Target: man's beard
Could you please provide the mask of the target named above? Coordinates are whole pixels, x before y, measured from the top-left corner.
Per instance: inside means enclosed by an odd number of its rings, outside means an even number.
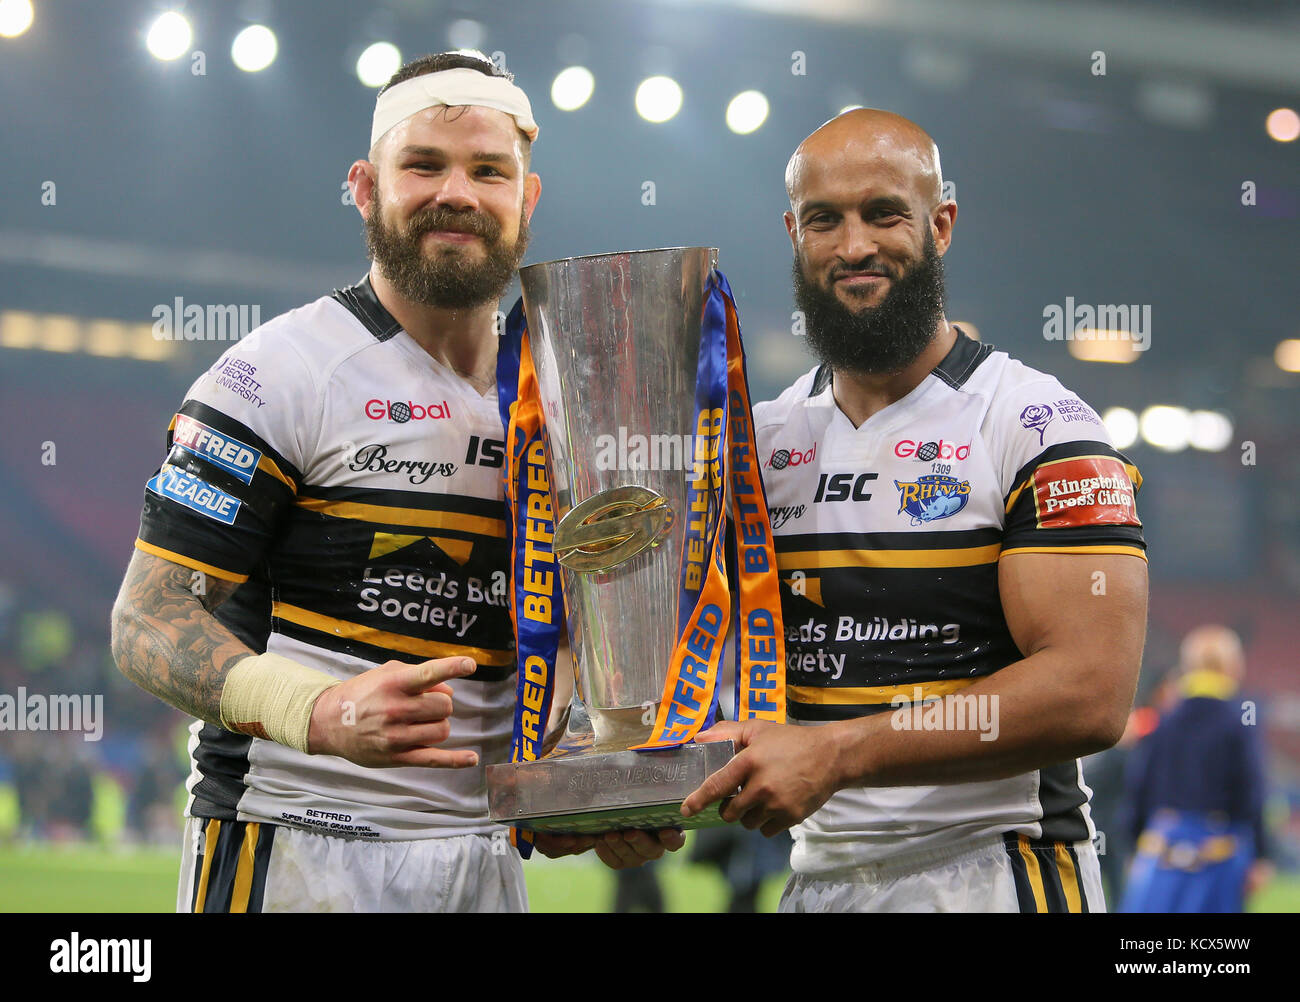
[[[893,374],[903,370],[920,355],[936,334],[945,306],[944,268],[932,235],[927,227],[922,256],[900,277],[897,268],[883,261],[870,259],[854,263],[851,270],[880,270],[888,276],[891,286],[879,305],[852,311],[833,292],[813,283],[806,276],[797,257],[792,270],[796,304],[805,316],[807,343],[817,359],[837,370],[874,374]]]
[[[501,243],[501,225],[487,213],[443,207],[418,212],[402,227],[388,225],[383,217],[381,194],[376,184],[370,216],[365,219],[365,235],[368,252],[398,293],[411,302],[446,309],[467,309],[500,300],[520,264],[530,237],[526,215],[521,211],[518,236],[511,247]],[[481,238],[486,254],[481,264],[470,259],[471,244],[441,245],[426,253],[424,247],[424,235],[441,229],[472,233]]]

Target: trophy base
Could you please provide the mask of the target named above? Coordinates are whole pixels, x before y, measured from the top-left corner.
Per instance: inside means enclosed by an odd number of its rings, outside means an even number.
[[[735,754],[732,741],[684,745],[658,751],[622,751],[602,753],[557,754],[528,763],[503,763],[486,767],[490,816],[493,821],[531,831],[559,834],[597,834],[613,830],[692,829],[722,825],[719,802],[690,818],[681,817],[679,804],[711,774],[724,766]]]

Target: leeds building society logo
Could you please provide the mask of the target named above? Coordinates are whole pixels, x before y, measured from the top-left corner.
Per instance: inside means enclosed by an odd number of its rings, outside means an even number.
[[[911,526],[919,525],[955,515],[965,507],[969,499],[971,486],[969,481],[960,481],[950,475],[923,475],[915,481],[907,482],[893,481],[900,492],[900,507],[897,514],[909,514]]]
[[[1023,409],[1020,415],[1020,422],[1026,429],[1038,431],[1040,438],[1040,447],[1043,443],[1044,430],[1054,417],[1053,409],[1047,404],[1032,404]]]

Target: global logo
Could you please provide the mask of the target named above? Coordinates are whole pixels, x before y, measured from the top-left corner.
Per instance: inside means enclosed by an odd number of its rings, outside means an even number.
[[[923,462],[929,462],[937,459],[946,460],[954,459],[963,460],[969,456],[971,444],[955,445],[940,438],[936,441],[902,440],[894,444],[894,454],[900,458],[915,458]]]
[[[366,403],[364,411],[367,417],[373,420],[382,420],[387,419],[395,423],[406,423],[412,420],[441,419],[450,417],[450,410],[447,401],[424,404],[407,401],[393,401],[373,399]]]
[[[1031,404],[1021,411],[1020,420],[1023,427],[1030,430],[1037,430],[1040,436],[1040,447],[1043,443],[1043,437],[1045,429],[1055,416],[1051,406],[1044,404]]]
[[[816,452],[816,442],[806,451],[782,449],[775,449],[765,464],[765,468],[780,470],[784,469],[788,466],[795,467],[813,462]]]
[[[906,513],[910,518],[910,524],[916,526],[949,517],[961,511],[969,501],[971,486],[969,481],[960,481],[953,477],[945,475],[925,475],[912,482],[893,481],[900,492],[900,504],[898,514]]]

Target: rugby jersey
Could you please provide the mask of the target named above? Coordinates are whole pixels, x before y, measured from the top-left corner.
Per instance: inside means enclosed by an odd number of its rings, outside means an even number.
[[[240,586],[214,615],[255,652],[271,651],[345,680],[388,660],[411,662],[467,654],[479,664],[474,675],[452,681],[454,708],[446,748],[478,751],[480,766],[472,769],[366,768],[335,756],[306,755],[285,746],[197,721],[192,729],[188,812],[197,817],[272,822],[354,838],[402,839],[489,832],[483,764],[507,757],[516,665],[506,592],[508,560],[501,476],[504,442],[495,393],[484,396],[419,347],[377,300],[368,279],[271,320],[228,350],[189,390],[167,433],[167,458],[147,485],[138,548]]]
[[[917,707],[904,722],[916,725],[925,700],[955,692],[1021,658],[1003,616],[997,578],[999,557],[1013,552],[1124,553],[1145,559],[1145,547],[1133,497],[1141,475],[1112,445],[1097,413],[1056,380],[962,334],[944,360],[912,391],[855,428],[834,402],[829,367],[811,369],[778,398],[754,407],[755,431],[774,532],[786,633],[788,710],[792,723],[814,723],[898,710],[904,700]],[[1079,841],[1094,835],[1081,768],[1077,760],[1004,780],[935,787],[852,788],[840,791],[796,829],[792,865],[797,872],[816,873],[871,863],[999,832],[1018,831],[1034,837]]]

